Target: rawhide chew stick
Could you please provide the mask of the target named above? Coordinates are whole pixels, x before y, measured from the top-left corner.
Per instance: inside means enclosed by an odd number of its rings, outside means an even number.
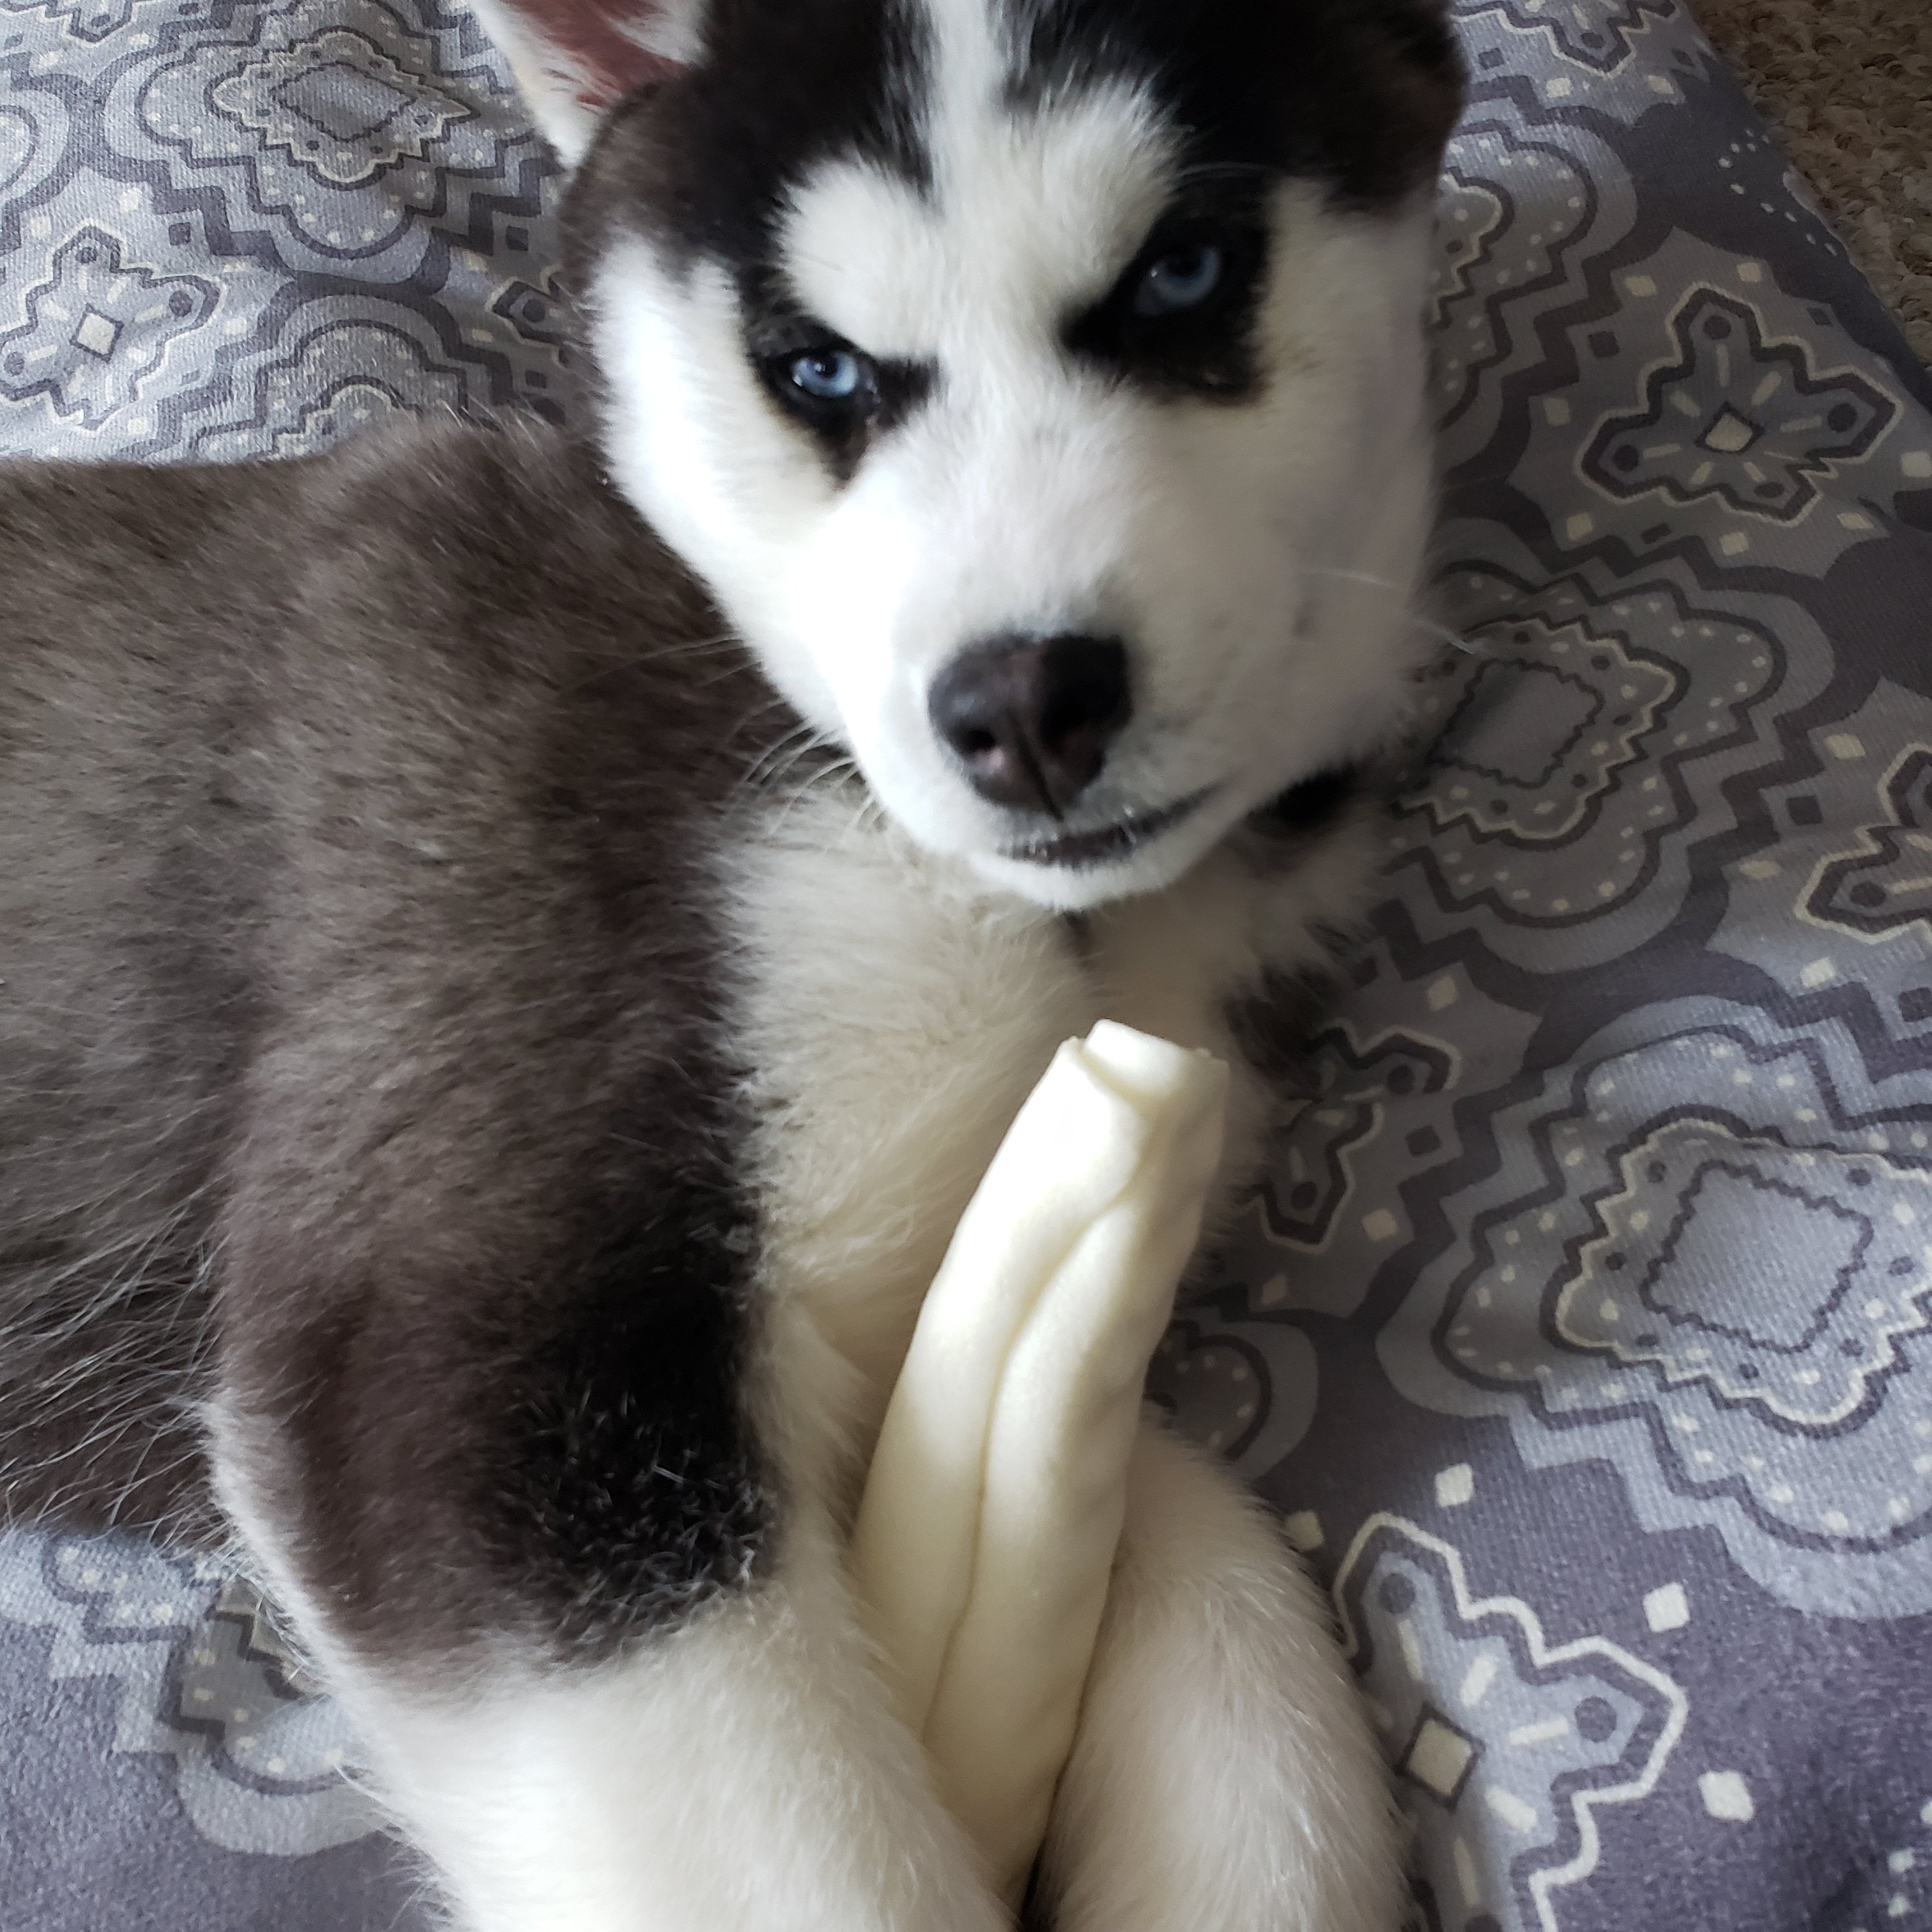
[[[1044,1834],[1054,1786],[1070,1752],[1124,1514],[1126,1476],[1147,1366],[1167,1322],[1221,1151],[1228,1071],[1211,1057],[1104,1022],[1084,1040],[1066,1042],[1021,1110],[964,1213],[926,1302],[879,1440],[853,1539],[852,1574],[905,1721],[924,1743],[939,1794],[980,1846],[992,1880],[1016,1905]]]

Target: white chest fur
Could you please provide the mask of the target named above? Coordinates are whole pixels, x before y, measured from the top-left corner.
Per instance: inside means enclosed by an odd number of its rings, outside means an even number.
[[[1061,1042],[1108,1018],[1226,1058],[1234,1071],[1226,1177],[1235,1180],[1251,1166],[1265,1107],[1261,1083],[1241,1060],[1226,1016],[1229,1001],[1256,988],[1265,970],[1306,967],[1319,952],[1310,924],[1336,916],[1354,855],[1324,855],[1316,877],[1258,878],[1233,851],[1220,851],[1167,892],[1120,903],[1075,923],[1001,895],[921,852],[875,816],[855,818],[849,801],[828,796],[788,808],[773,831],[738,857],[736,925],[744,947],[739,1041],[752,1067],[767,1237],[766,1278],[778,1304],[802,1314],[833,1352],[846,1387],[830,1401],[854,1450],[868,1449],[926,1292],[962,1211],[1016,1112]]]

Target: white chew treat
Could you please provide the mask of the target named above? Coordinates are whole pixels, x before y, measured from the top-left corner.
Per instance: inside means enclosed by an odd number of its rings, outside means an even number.
[[[1207,1190],[1220,1157],[1228,1075],[1222,1063],[1108,1022],[1063,1047],[1018,1116],[966,1211],[926,1302],[883,1428],[854,1536],[853,1572],[906,1722],[925,1744],[938,1792],[980,1845],[994,1882],[1015,1904],[1043,1836],[1054,1786],[1070,1751],[1124,1510],[1125,1479],[1145,1371],[1198,1233]]]

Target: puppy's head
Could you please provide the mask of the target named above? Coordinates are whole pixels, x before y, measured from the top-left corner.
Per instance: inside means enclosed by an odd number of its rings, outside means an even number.
[[[568,213],[574,268],[604,382],[607,457],[618,483],[704,578],[791,701],[853,752],[880,800],[914,837],[1039,903],[1070,908],[1166,884],[1275,794],[1363,751],[1386,732],[1418,644],[1410,606],[1430,508],[1420,317],[1430,188],[1459,96],[1459,65],[1434,0],[682,0],[636,14],[568,0],[488,0],[489,14],[554,141],[578,169]]]

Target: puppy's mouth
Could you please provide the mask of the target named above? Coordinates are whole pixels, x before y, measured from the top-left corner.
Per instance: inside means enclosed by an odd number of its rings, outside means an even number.
[[[1211,788],[1155,812],[1132,816],[1096,830],[1066,833],[1051,838],[1006,848],[1004,856],[1012,860],[1047,867],[1085,870],[1118,860],[1165,835],[1192,815],[1210,795]]]

